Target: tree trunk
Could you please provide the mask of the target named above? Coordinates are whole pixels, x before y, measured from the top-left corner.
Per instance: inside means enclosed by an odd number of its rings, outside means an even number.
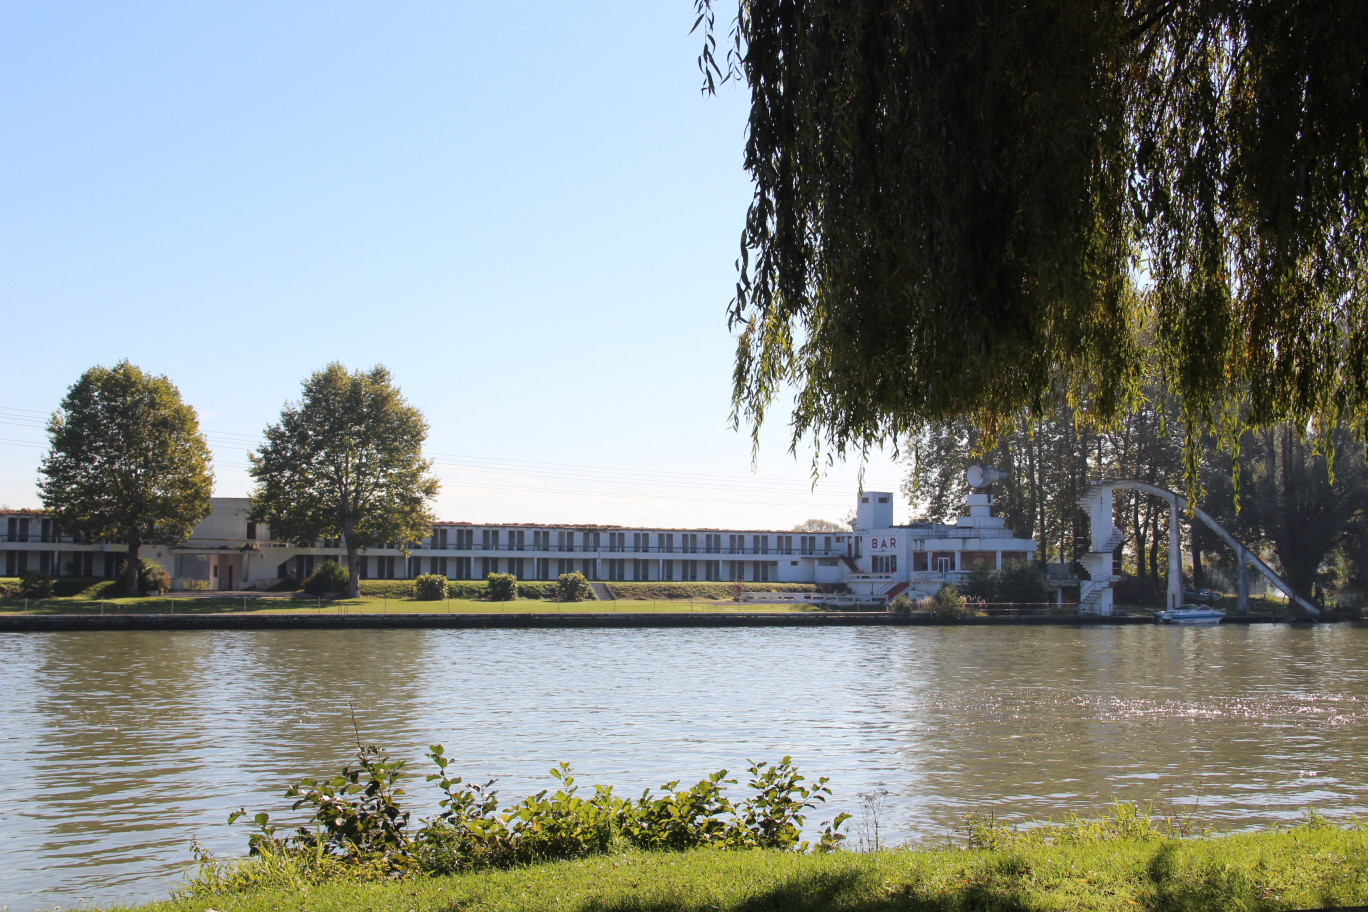
[[[139,556],[141,545],[141,541],[137,539],[131,539],[127,544],[127,552],[123,584],[124,595],[133,596],[138,594],[138,578],[140,566]]]
[[[1158,559],[1160,547],[1159,528],[1159,510],[1151,503],[1149,511],[1150,532],[1152,544],[1149,555],[1150,565],[1150,574],[1156,588],[1158,588]]]
[[[1132,493],[1132,514],[1131,518],[1136,551],[1136,576],[1143,584],[1146,574],[1146,545],[1147,541],[1146,524],[1141,520],[1140,501],[1140,493]]]
[[[1203,588],[1203,571],[1202,566],[1200,534],[1198,525],[1200,521],[1194,518],[1189,525],[1189,533],[1191,548],[1193,571],[1193,589],[1195,590]]]
[[[358,564],[358,550],[354,542],[354,524],[348,519],[344,519],[343,526],[343,533],[346,551],[348,579],[347,584],[348,598],[360,598]]]

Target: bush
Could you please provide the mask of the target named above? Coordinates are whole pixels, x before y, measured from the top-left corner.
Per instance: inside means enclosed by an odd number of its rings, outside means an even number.
[[[556,584],[557,596],[563,602],[574,602],[593,599],[593,591],[587,579],[579,572],[561,573]]]
[[[1001,575],[991,567],[981,564],[973,569],[963,581],[960,590],[967,597],[981,600],[989,603],[1007,600],[999,597],[1001,582]]]
[[[209,581],[201,579],[188,579],[183,581],[183,591],[208,591],[210,587]]]
[[[448,582],[445,576],[438,574],[425,574],[417,577],[414,581],[413,589],[415,598],[419,600],[433,601],[446,599],[448,592]]]
[[[678,790],[678,781],[667,783],[659,798],[648,789],[636,800],[619,798],[610,787],[597,786],[584,798],[567,763],[550,770],[558,785],[554,792],[541,791],[502,809],[492,783],[470,784],[455,776],[440,743],[427,752],[438,770],[426,778],[440,789],[439,811],[415,831],[410,828],[410,812],[403,808],[405,765],[374,746],[358,747],[357,762],[332,778],[302,779],[287,791],[295,809],[310,812],[310,825],[281,836],[267,813],[253,814],[254,831],[249,838],[250,859],[220,864],[199,849],[200,871],[189,883],[188,894],[201,897],[270,883],[259,875],[278,869],[295,885],[347,878],[385,880],[416,874],[450,874],[481,867],[503,867],[607,853],[617,837],[636,848],[682,850],[701,847],[806,851],[810,845],[800,840],[806,813],[824,804],[831,792],[824,777],[809,783],[786,756],[776,764],[751,763],[746,798],[734,804],[723,790],[735,782],[721,769],[689,789]],[[818,851],[832,851],[845,837],[838,830],[851,815],[839,814],[819,831]],[[230,823],[248,815],[241,807],[230,816]]]
[[[326,560],[314,570],[303,582],[301,587],[304,592],[310,595],[317,596],[341,593],[346,592],[349,576],[348,571],[334,560]]]
[[[171,590],[171,579],[169,574],[163,566],[154,560],[142,559],[139,562],[138,583],[139,589],[144,592],[162,594]]]
[[[914,608],[914,604],[906,593],[900,593],[888,604],[888,610],[890,613],[902,616],[910,615]]]
[[[967,617],[970,613],[966,598],[955,586],[945,583],[931,600],[931,611],[936,617],[954,619]]]
[[[1050,601],[1050,594],[1045,579],[1043,567],[1039,563],[1020,561],[1013,561],[1006,564],[998,577],[996,591],[997,597],[995,601],[1025,604],[1038,604]]]
[[[512,574],[506,574],[490,573],[486,579],[488,596],[490,600],[499,601],[511,601],[518,598],[518,578]]]
[[[19,596],[26,598],[47,598],[53,595],[53,579],[50,574],[33,571],[24,571],[19,574]]]

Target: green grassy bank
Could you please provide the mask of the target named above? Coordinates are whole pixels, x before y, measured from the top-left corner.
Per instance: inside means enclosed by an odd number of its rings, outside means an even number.
[[[117,597],[117,581],[110,580],[59,579],[54,582],[54,597],[28,600],[19,596],[19,580],[0,577],[0,614],[209,614],[235,612],[277,614],[494,613],[652,613],[814,610],[800,603],[767,605],[760,603],[726,601],[733,597],[730,584],[703,583],[613,584],[617,599],[606,601],[554,602],[554,583],[534,582],[520,583],[520,594],[532,595],[501,603],[484,597],[485,582],[452,581],[452,598],[436,601],[414,599],[412,581],[361,581],[361,599],[318,598],[294,593],[169,593],[164,596]],[[747,590],[804,591],[815,587],[790,585],[747,584]]]
[[[314,886],[300,883],[248,892],[206,895],[142,907],[145,912],[266,912],[270,910],[436,912],[543,910],[562,912],[705,910],[812,912],[819,910],[949,912],[963,910],[1098,910],[1176,912],[1240,910],[1254,912],[1368,904],[1368,833],[1328,827],[1300,827],[1285,831],[1200,839],[1126,839],[988,850],[942,849],[808,855],[768,850],[740,851],[697,850],[677,853],[625,852],[566,862],[383,883],[332,882]]]
[[[139,615],[253,613],[268,614],[492,614],[535,613],[541,614],[650,613],[738,613],[806,611],[817,610],[802,604],[772,604],[677,600],[640,600],[588,601],[559,603],[538,599],[519,599],[506,602],[466,599],[427,601],[410,598],[365,597],[358,599],[318,599],[311,597],[192,597],[174,595],[106,599],[64,598],[32,599],[0,598],[0,614],[59,615],[122,614]]]

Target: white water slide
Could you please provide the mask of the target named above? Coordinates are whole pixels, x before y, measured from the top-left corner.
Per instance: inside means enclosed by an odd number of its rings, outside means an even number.
[[[1090,515],[1091,551],[1079,559],[1092,578],[1081,582],[1079,612],[1111,616],[1113,607],[1113,587],[1119,576],[1114,573],[1113,556],[1125,536],[1113,523],[1113,492],[1117,490],[1141,491],[1167,500],[1170,506],[1169,529],[1167,608],[1172,609],[1184,605],[1181,566],[1181,538],[1178,512],[1189,507],[1186,499],[1175,492],[1143,482],[1131,480],[1104,480],[1095,482],[1077,504]],[[1238,612],[1243,615],[1248,609],[1248,571],[1251,566],[1310,615],[1320,615],[1320,609],[1297,593],[1261,559],[1237,540],[1200,507],[1193,506],[1191,513],[1236,552],[1238,573]]]

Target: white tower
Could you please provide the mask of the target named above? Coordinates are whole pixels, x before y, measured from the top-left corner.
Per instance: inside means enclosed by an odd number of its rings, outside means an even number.
[[[856,514],[856,530],[884,529],[893,527],[893,493],[866,491],[860,494]]]

